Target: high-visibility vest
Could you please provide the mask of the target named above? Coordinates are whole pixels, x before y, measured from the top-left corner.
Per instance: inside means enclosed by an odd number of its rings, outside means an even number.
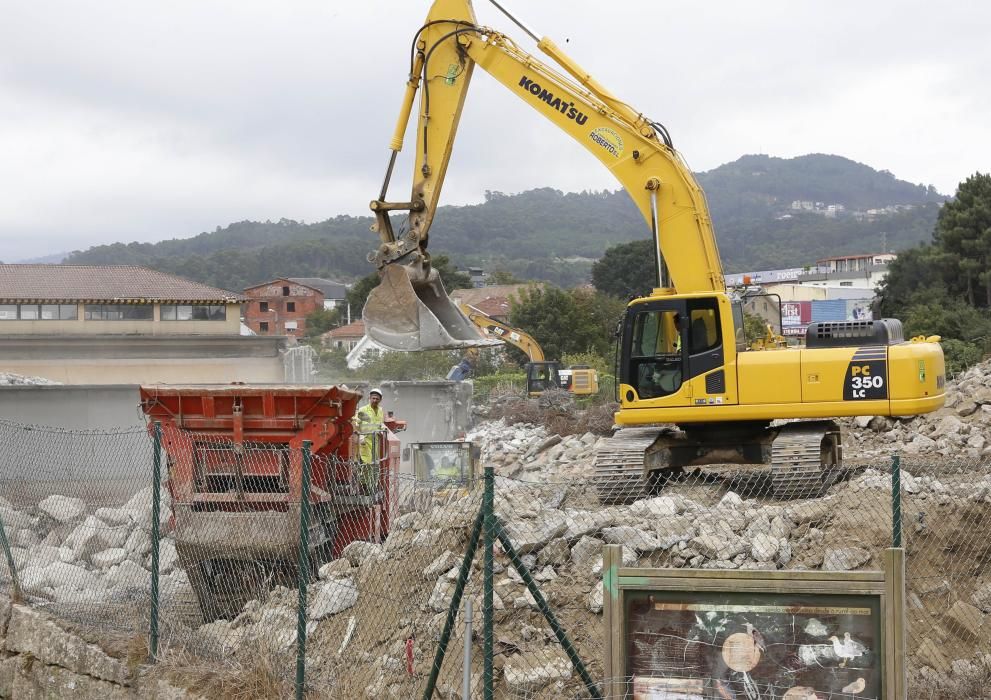
[[[374,431],[380,431],[384,429],[384,412],[380,405],[377,409],[372,407],[371,404],[367,404],[358,410],[356,414],[356,426],[359,433],[370,433]]]

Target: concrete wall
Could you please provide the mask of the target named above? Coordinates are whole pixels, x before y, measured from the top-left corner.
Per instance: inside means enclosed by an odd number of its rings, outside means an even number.
[[[138,385],[56,386],[0,386],[0,481],[6,481],[2,492],[16,500],[34,504],[50,493],[82,497],[90,504],[117,505],[151,483],[151,443],[145,431],[145,419],[139,407]],[[470,429],[472,384],[443,381],[424,382],[386,382],[381,385],[384,409],[407,421],[408,430],[398,435],[404,446],[412,442],[455,440]],[[412,475],[412,463],[404,459],[400,472]],[[68,431],[97,431],[84,435],[64,433]],[[367,384],[350,387],[367,393]]]
[[[50,337],[32,336],[0,337],[0,365],[4,370],[30,376],[38,376],[67,384],[182,383],[229,383],[235,381],[254,383],[282,383],[286,379],[281,353],[287,347],[285,338],[245,336],[137,336],[80,336]]]

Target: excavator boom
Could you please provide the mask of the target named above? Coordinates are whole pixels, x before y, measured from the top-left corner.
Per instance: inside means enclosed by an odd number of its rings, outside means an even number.
[[[616,176],[642,213],[655,242],[658,282],[655,294],[722,291],[725,285],[719,257],[702,191],[672,145],[665,129],[609,92],[545,36],[536,45],[557,65],[556,69],[519,48],[509,37],[495,30],[477,25],[470,0],[436,0],[414,39],[409,78],[392,140],[389,165],[379,198],[371,203],[381,246],[371,256],[383,278],[383,284],[371,292],[365,307],[366,326],[371,337],[388,347],[404,350],[468,347],[486,342],[448,297],[428,253],[429,230],[437,208],[470,80],[476,65],[582,145]],[[416,154],[411,196],[406,202],[386,202],[388,186],[418,91],[420,95],[416,134]],[[388,214],[396,211],[408,211],[407,231],[396,233]]]

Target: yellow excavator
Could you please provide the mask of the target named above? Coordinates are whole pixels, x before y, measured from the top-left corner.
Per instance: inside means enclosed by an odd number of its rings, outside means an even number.
[[[934,411],[944,404],[945,368],[938,337],[905,339],[897,319],[811,323],[803,347],[748,348],[744,337],[742,304],[728,293],[704,194],[675,148],[666,129],[602,86],[553,42],[506,13],[553,63],[554,67],[525,52],[505,33],[477,24],[470,0],[436,0],[413,38],[408,82],[391,145],[392,153],[380,196],[371,204],[381,245],[369,258],[379,268],[383,281],[369,296],[364,316],[370,336],[395,349],[472,346],[487,342],[448,298],[430,261],[428,238],[472,73],[477,66],[584,147],[614,174],[636,204],[654,241],[657,286],[648,295],[630,301],[620,325],[617,374],[619,410],[614,417],[620,428],[596,453],[596,484],[601,501],[624,502],[655,490],[673,470],[711,464],[770,464],[770,487],[779,498],[813,495],[829,484],[843,457],[837,417],[870,415],[909,416]],[[386,193],[418,90],[417,150],[410,201],[387,202]],[[397,236],[388,218],[391,211],[408,211],[408,229]]]
[[[549,389],[562,389],[577,396],[588,396],[598,393],[598,375],[596,369],[579,365],[563,368],[561,361],[547,360],[543,350],[539,344],[530,334],[501,322],[467,303],[459,302],[457,306],[460,312],[487,337],[500,339],[514,346],[527,355],[528,361],[525,367],[527,394],[532,397],[539,396]]]

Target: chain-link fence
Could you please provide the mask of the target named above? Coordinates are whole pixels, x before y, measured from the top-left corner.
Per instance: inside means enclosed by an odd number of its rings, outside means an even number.
[[[570,698],[607,697],[602,549],[619,544],[625,566],[727,570],[864,571],[878,569],[901,524],[907,565],[908,698],[988,698],[991,639],[991,480],[987,466],[912,461],[898,470],[900,509],[892,494],[892,462],[835,469],[808,491],[774,495],[776,482],[765,466],[689,468],[621,490],[592,477],[474,477],[461,481],[419,481],[382,467],[369,485],[361,465],[299,443],[244,444],[173,431],[69,432],[0,422],[0,515],[7,544],[0,566],[1,590],[122,663],[128,673],[157,674],[208,697],[387,697],[469,697]],[[641,697],[728,698],[869,697],[878,666],[869,642],[823,618],[782,639],[757,639],[765,619],[737,612],[714,620],[702,615],[677,634],[628,639],[631,675],[670,679]],[[727,640],[746,631],[761,651],[750,671],[739,672],[724,663]],[[17,652],[16,633],[12,617],[6,649]],[[570,450],[592,452],[593,445],[574,443]],[[556,443],[527,452],[533,460]]]

